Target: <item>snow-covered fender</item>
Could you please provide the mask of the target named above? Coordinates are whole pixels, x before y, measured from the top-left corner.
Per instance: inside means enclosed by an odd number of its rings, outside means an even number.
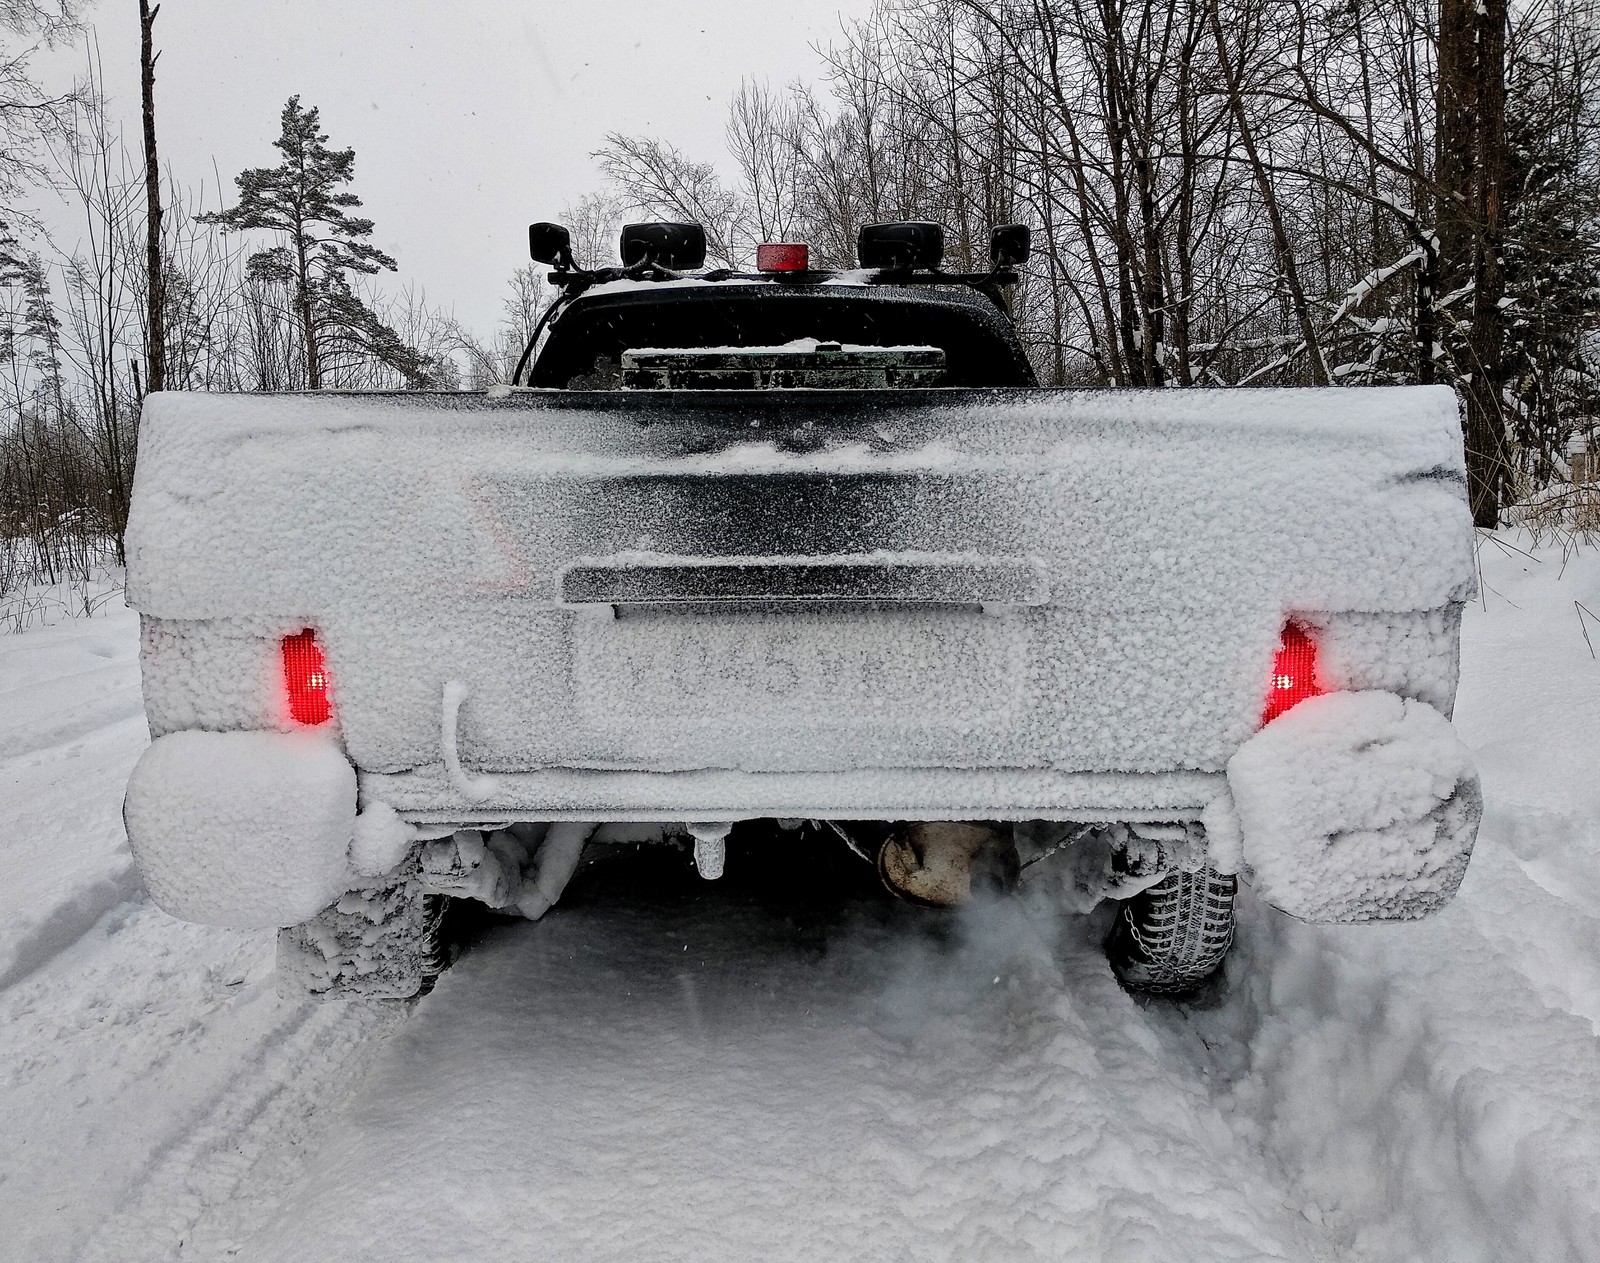
[[[1334,693],[1306,700],[1267,725],[1239,749],[1226,766],[1230,801],[1209,813],[1214,819],[1230,817],[1242,848],[1242,874],[1263,901],[1298,918],[1316,923],[1419,919],[1451,900],[1465,873],[1482,813],[1481,790],[1472,757],[1445,716],[1426,702],[1382,691]]]
[[[181,919],[239,929],[277,928],[302,923],[336,900],[350,885],[348,857],[357,816],[356,772],[337,744],[324,734],[308,732],[213,732],[185,730],[158,737],[141,757],[132,774],[124,803],[125,828],[146,888],[159,907]]]

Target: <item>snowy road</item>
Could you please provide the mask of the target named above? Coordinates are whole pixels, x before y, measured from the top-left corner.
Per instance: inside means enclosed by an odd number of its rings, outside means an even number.
[[[118,815],[123,780],[142,746],[133,621],[127,612],[0,639],[0,1258],[13,1259],[589,1259],[1600,1260],[1600,668],[1581,635],[1574,600],[1600,610],[1600,556],[1528,558],[1490,541],[1482,554],[1488,593],[1468,619],[1458,723],[1483,768],[1489,815],[1460,900],[1424,925],[1308,929],[1245,899],[1239,947],[1224,985],[1205,1007],[1136,1003],[1117,988],[1093,944],[1098,924],[1017,901],[945,923],[735,851],[723,883],[701,884],[664,854],[621,865],[537,925],[488,925],[429,997],[407,1008],[286,1003],[271,991],[271,936],[186,927],[152,908],[133,880]]]

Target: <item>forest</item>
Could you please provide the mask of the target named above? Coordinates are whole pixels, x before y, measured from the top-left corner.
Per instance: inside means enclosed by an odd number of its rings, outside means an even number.
[[[1449,383],[1461,396],[1473,513],[1479,527],[1560,510],[1600,409],[1600,3],[1573,0],[877,0],[870,15],[818,50],[818,82],[780,85],[749,77],[727,105],[725,154],[685,153],[669,135],[597,135],[594,191],[564,210],[580,264],[613,261],[617,226],[633,217],[703,223],[715,263],[749,265],[758,241],[807,241],[821,266],[852,267],[862,224],[924,218],[946,225],[949,269],[984,267],[990,228],[1018,221],[1032,226],[1035,248],[1011,304],[1042,384],[1067,387],[1160,388]],[[314,102],[293,98],[261,126],[262,165],[202,201],[189,174],[160,166],[156,128],[166,124],[153,89],[158,12],[144,1],[144,143],[130,146],[111,122],[94,59],[72,92],[47,96],[29,70],[32,50],[83,40],[91,15],[71,0],[0,0],[0,130],[0,601],[28,585],[73,580],[119,561],[143,395],[153,390],[476,389],[507,380],[549,292],[533,266],[508,277],[503,321],[476,331],[418,297],[361,213],[355,155],[327,133]],[[17,208],[43,187],[73,206],[80,232],[68,249]]]

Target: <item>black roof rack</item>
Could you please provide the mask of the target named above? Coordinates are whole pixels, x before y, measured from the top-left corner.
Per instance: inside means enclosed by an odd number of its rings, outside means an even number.
[[[868,346],[933,346],[944,351],[948,387],[1033,386],[1038,382],[1008,316],[994,302],[951,278],[938,285],[941,274],[917,274],[913,283],[854,282],[861,274],[809,274],[827,278],[800,283],[766,274],[712,272],[693,279],[704,283],[681,285],[645,284],[595,290],[588,285],[566,296],[532,367],[528,385],[561,388],[610,386],[624,351],[632,349],[773,346],[806,338]]]

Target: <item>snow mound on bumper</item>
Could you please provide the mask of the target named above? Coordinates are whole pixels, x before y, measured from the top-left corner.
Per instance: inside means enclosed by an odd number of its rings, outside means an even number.
[[[1379,691],[1335,694],[1309,699],[1271,723],[1238,750],[1227,766],[1228,783],[1243,837],[1243,855],[1256,893],[1272,906],[1307,921],[1338,922],[1421,918],[1452,899],[1466,869],[1483,806],[1472,758],[1447,718],[1427,703]]]
[[[238,929],[278,928],[304,922],[339,897],[348,886],[348,862],[356,811],[356,780],[353,768],[335,744],[323,736],[308,733],[179,731],[159,738],[143,754],[130,779],[123,811],[128,835],[148,893],[161,908],[180,919]]]

